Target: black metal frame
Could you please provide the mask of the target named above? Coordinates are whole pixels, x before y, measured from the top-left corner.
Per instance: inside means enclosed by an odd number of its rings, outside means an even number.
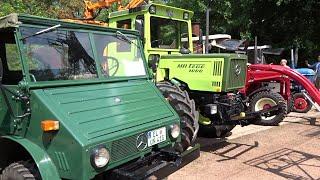
[[[124,165],[119,168],[112,170],[110,175],[110,179],[129,180],[140,180],[145,179],[151,176],[156,176],[158,180],[166,177],[196,159],[200,156],[200,145],[196,144],[194,147],[188,150],[181,154],[178,153],[173,150],[162,150],[155,152],[153,152],[148,156],[138,160],[132,163]]]

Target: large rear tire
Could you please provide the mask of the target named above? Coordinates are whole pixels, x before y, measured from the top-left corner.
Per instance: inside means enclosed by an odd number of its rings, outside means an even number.
[[[198,119],[200,114],[196,111],[195,106],[195,102],[189,98],[187,91],[181,89],[177,86],[169,82],[165,81],[161,82],[158,82],[157,85],[158,88],[171,105],[173,108],[178,114],[180,118],[181,124],[181,142],[176,144],[176,150],[180,152],[184,151],[195,142],[199,128]]]
[[[312,106],[312,105],[308,99],[302,94],[304,93],[295,93],[293,96],[293,111],[295,112],[302,113],[306,113],[311,110]]]
[[[20,162],[15,162],[11,164],[5,168],[0,176],[0,180],[40,180],[41,178],[39,174],[38,170],[35,164],[30,162],[31,161],[18,161]]]
[[[267,109],[277,105],[279,106],[279,109],[278,114],[271,116],[262,116],[261,119],[255,121],[254,123],[260,125],[271,126],[275,126],[279,125],[280,121],[281,123],[285,117],[287,113],[287,107],[288,109],[286,102],[283,97],[279,94],[271,91],[262,91],[260,92],[259,92],[254,95],[253,96],[250,101],[250,108],[252,112],[259,111],[265,109]]]

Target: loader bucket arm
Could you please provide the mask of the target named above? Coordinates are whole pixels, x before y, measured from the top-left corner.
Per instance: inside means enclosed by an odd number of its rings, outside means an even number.
[[[298,72],[290,68],[279,65],[271,65],[253,64],[255,65],[251,65],[248,67],[252,70],[271,71],[279,73],[287,76],[291,79],[299,83],[308,93],[311,97],[313,101],[315,101],[319,106],[320,104],[320,94],[319,90],[315,87],[313,83],[312,83],[304,76]]]

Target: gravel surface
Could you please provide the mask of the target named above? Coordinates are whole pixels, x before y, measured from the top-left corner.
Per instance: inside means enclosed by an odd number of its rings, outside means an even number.
[[[245,127],[238,127],[233,130],[233,134],[226,139],[213,139],[199,138],[198,143],[201,143],[201,157],[169,176],[169,180],[184,179],[182,180],[207,179],[238,179],[252,180],[263,179],[320,179],[320,114],[315,112],[310,112],[306,114],[290,113],[289,115],[280,126],[272,127],[262,127],[253,125]],[[318,118],[316,122],[312,122],[312,118]]]

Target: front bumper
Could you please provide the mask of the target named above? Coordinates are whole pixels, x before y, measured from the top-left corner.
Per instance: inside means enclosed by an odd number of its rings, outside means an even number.
[[[125,165],[113,170],[108,178],[113,179],[126,180],[130,179],[135,180],[145,179],[152,176],[156,177],[158,179],[162,179],[168,176],[174,172],[178,170],[192,161],[196,159],[200,156],[200,146],[201,145],[198,144],[181,154],[176,153],[172,150],[161,150],[156,152],[152,152],[150,155],[132,163]]]

